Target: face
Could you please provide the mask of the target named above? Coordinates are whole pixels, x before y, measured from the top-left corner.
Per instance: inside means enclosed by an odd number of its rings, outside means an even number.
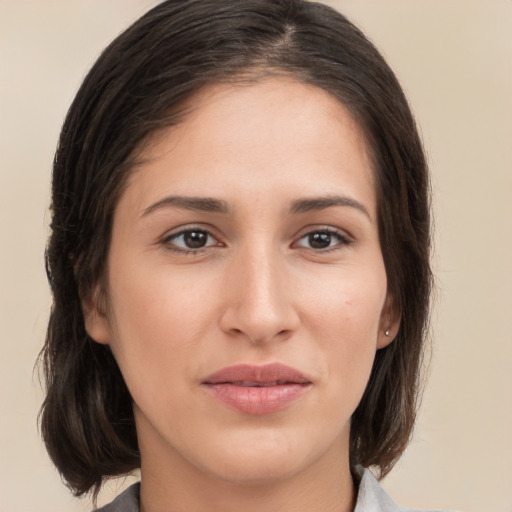
[[[369,160],[360,129],[343,106],[322,89],[277,77],[249,85],[211,87],[194,99],[194,110],[183,123],[162,133],[145,149],[141,165],[134,170],[115,211],[108,265],[108,313],[90,304],[86,306],[87,331],[96,341],[110,345],[132,395],[143,466],[150,464],[201,473],[230,482],[256,482],[291,477],[312,468],[348,463],[350,419],[365,389],[376,351],[391,340],[384,331],[397,329],[388,313],[386,276],[378,235],[375,192]]]

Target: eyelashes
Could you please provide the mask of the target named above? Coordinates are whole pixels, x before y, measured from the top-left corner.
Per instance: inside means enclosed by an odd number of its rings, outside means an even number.
[[[352,241],[342,232],[332,228],[321,228],[323,229],[311,231],[301,237],[298,241],[293,244],[294,246],[303,247],[317,251],[328,252],[329,249],[334,249],[343,246],[349,245]]]
[[[183,255],[201,255],[217,247],[221,248],[227,246],[208,230],[203,227],[190,227],[168,235],[164,236],[160,243],[167,249],[175,253]],[[344,231],[331,227],[318,227],[320,228],[310,229],[304,233],[291,244],[290,248],[304,249],[315,254],[323,254],[338,250],[350,245],[353,241]]]
[[[225,246],[215,238],[213,234],[203,228],[188,228],[167,236],[162,240],[162,244],[168,249],[174,252],[184,254],[203,254],[210,247],[220,247]]]

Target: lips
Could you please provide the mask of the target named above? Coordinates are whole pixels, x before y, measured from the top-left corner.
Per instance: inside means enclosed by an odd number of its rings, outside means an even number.
[[[202,383],[215,399],[231,408],[243,413],[258,415],[274,413],[286,407],[301,397],[311,386],[311,381],[299,371],[291,367],[278,363],[259,366],[246,364],[233,366],[222,369],[207,377]]]

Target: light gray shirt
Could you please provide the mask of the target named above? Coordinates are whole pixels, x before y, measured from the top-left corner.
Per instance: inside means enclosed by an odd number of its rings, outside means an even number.
[[[354,512],[413,512],[415,510],[398,506],[386,493],[372,474],[368,469],[358,468],[358,472],[361,478],[359,488],[356,506]],[[140,483],[136,483],[130,487],[120,495],[110,504],[98,510],[97,512],[140,512],[139,502],[140,488]],[[440,510],[422,511],[425,512],[443,512]]]

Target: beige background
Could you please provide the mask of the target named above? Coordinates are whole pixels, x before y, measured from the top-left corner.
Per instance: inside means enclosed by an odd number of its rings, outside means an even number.
[[[438,281],[438,297],[433,319],[434,348],[429,382],[415,436],[405,456],[383,484],[399,503],[419,507],[441,507],[473,512],[512,512],[512,434],[512,0],[331,0],[365,30],[383,52],[401,80],[416,113],[429,154],[435,191],[436,253],[434,264]],[[0,512],[87,511],[90,503],[71,499],[45,454],[37,434],[36,415],[43,395],[32,367],[42,343],[50,302],[41,258],[47,232],[51,160],[63,116],[85,72],[103,46],[131,21],[156,2],[145,0],[0,0],[0,332],[4,355],[0,360]]]

